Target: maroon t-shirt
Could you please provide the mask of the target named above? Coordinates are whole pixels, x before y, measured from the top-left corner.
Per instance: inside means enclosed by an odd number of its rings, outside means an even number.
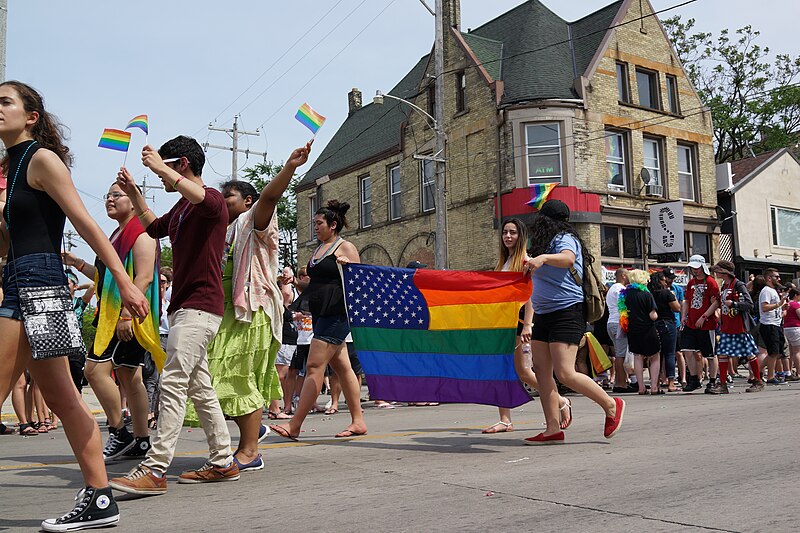
[[[220,316],[224,315],[224,298],[222,286],[222,264],[228,220],[228,211],[222,194],[215,189],[206,187],[204,200],[198,204],[194,205],[184,198],[180,199],[170,211],[150,224],[147,229],[148,235],[155,238],[170,237],[173,254],[173,273],[172,296],[168,310],[170,314],[182,308],[198,309]]]

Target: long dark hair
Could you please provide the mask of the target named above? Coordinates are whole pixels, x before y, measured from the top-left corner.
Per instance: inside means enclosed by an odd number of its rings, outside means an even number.
[[[568,222],[554,219],[541,214],[535,219],[530,232],[530,239],[532,246],[529,255],[533,257],[547,253],[554,238],[559,235],[566,234],[573,236],[580,245],[583,263],[584,268],[593,264],[595,260],[594,256],[588,251],[588,248],[583,240]]]
[[[32,138],[38,142],[41,147],[48,149],[55,153],[68,168],[73,164],[73,157],[65,143],[67,129],[56,116],[45,110],[43,98],[40,93],[30,86],[19,81],[11,80],[0,83],[0,86],[10,86],[14,88],[22,101],[24,110],[28,113],[37,112],[40,118],[30,129]],[[3,169],[7,171],[8,156],[2,160]]]
[[[763,288],[767,285],[765,277],[762,275],[758,275],[754,277],[750,294],[754,302],[757,302],[760,293]],[[757,309],[760,306],[756,306]]]
[[[662,290],[661,281],[667,279],[662,271],[658,271],[650,274],[650,279],[648,283],[648,288],[653,295],[658,291]]]

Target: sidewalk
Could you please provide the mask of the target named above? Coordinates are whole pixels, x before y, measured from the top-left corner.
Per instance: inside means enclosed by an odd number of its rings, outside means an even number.
[[[83,388],[82,397],[84,401],[88,406],[92,413],[97,417],[104,416],[103,410],[91,387],[88,386]],[[13,410],[10,396],[2,405],[0,421],[1,421],[7,425],[16,425],[19,421]]]

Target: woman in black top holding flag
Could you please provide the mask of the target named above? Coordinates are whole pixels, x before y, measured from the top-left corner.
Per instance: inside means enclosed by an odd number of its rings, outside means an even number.
[[[314,229],[320,244],[309,261],[308,268],[310,283],[303,295],[308,301],[313,323],[313,337],[308,358],[306,376],[295,413],[291,421],[283,425],[270,425],[271,429],[284,438],[296,441],[303,422],[309,411],[313,409],[323,383],[325,368],[329,363],[339,378],[352,421],[337,437],[347,437],[365,435],[367,431],[360,402],[360,389],[348,357],[345,340],[350,330],[344,302],[341,276],[337,264],[360,263],[360,257],[355,246],[338,235],[347,225],[346,213],[349,209],[349,204],[331,200],[325,206],[316,211],[314,218]]]

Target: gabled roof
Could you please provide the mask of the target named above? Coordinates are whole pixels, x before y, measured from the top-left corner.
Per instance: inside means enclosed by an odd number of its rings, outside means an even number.
[[[538,0],[529,0],[475,29],[460,35],[491,78],[503,82],[503,97],[499,104],[506,105],[535,100],[559,98],[570,99],[578,97],[573,87],[575,79],[584,74],[623,2],[619,0],[570,24],[551,11]],[[401,124],[407,120],[410,109],[394,100],[386,99],[382,105],[367,104],[348,117],[311,167],[296,189],[308,188],[317,178],[350,168],[395,148],[399,150],[402,135]],[[408,99],[416,94],[429,61],[430,54],[423,57],[389,94]]]
[[[746,158],[731,162],[731,171],[733,174],[732,181],[733,185],[737,185],[760,167],[764,166],[774,158],[781,152],[787,150],[784,148],[768,151],[754,157]]]
[[[493,40],[503,44],[501,66],[503,80],[505,92],[500,105],[533,100],[553,98],[575,98],[579,95],[573,89],[574,80],[585,72],[601,41],[623,2],[619,0],[577,21],[569,23],[551,11],[538,0],[529,0],[466,34]],[[476,51],[487,70],[489,66]]]
[[[305,188],[321,177],[345,169],[391,149],[400,146],[400,126],[407,119],[410,109],[395,100],[386,98],[382,105],[368,104],[350,115],[338,130],[296,188],[301,189]],[[429,54],[422,57],[414,67],[389,93],[408,100],[415,95],[429,59]]]

